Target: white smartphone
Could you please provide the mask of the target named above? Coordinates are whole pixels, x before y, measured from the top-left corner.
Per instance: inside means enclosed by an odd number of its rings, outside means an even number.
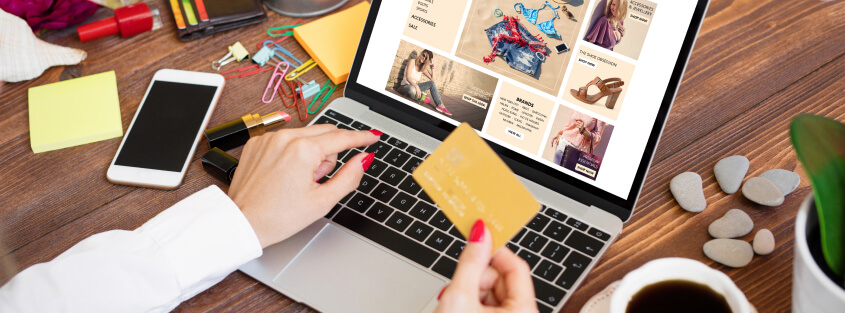
[[[225,84],[225,78],[219,74],[163,69],[156,72],[146,92],[107,172],[108,181],[118,184],[165,189],[174,189],[181,184],[203,131],[207,125]]]

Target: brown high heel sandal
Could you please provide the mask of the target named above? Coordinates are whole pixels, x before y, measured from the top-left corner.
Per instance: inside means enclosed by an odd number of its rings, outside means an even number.
[[[624,86],[624,82],[619,78],[612,78],[605,80],[596,77],[584,87],[581,87],[577,90],[573,89],[569,90],[573,97],[587,104],[593,104],[605,97],[608,96],[605,105],[608,109],[613,109],[622,89],[618,87]],[[587,93],[588,87],[594,85],[599,88],[600,93],[589,95]]]

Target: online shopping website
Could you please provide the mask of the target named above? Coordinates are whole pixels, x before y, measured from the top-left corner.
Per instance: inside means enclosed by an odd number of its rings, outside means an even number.
[[[406,105],[456,125],[465,121],[487,139],[560,171],[560,175],[572,176],[625,199],[634,179],[695,7],[696,1],[659,0],[393,0],[383,2],[364,59],[358,83],[383,93]]]

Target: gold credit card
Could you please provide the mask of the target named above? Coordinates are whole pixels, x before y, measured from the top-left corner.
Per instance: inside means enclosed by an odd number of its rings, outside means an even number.
[[[492,235],[494,252],[498,250],[538,213],[541,206],[510,169],[475,131],[466,123],[461,123],[429,157],[416,168],[412,175],[417,182],[429,196],[443,211],[465,238],[469,238],[472,226],[478,219],[482,219]]]

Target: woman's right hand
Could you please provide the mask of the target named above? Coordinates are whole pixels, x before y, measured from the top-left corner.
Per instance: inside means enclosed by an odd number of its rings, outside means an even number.
[[[333,125],[316,125],[303,128],[285,129],[251,138],[244,147],[239,165],[229,189],[229,196],[240,208],[252,227],[263,248],[283,240],[298,232],[326,214],[342,198],[358,186],[365,171],[372,161],[372,156],[362,152],[354,156],[330,179],[322,184],[315,182],[334,169],[338,153],[348,149],[370,145],[378,141],[381,133],[377,131],[358,131],[340,130]]]
[[[416,99],[420,99],[422,95],[420,88],[417,86],[415,86],[416,94]]]
[[[461,254],[451,283],[444,288],[438,298],[440,302],[435,312],[440,313],[452,312],[457,313],[473,313],[490,312],[513,313],[536,313],[538,310],[529,268],[526,262],[516,255],[509,249],[500,249],[491,259],[492,239],[482,220],[478,220],[472,229],[469,240]]]

